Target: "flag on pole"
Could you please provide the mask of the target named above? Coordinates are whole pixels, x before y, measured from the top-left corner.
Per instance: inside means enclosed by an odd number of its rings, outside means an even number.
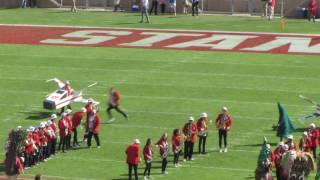
[[[279,116],[279,118],[277,126],[277,136],[281,138],[286,138],[290,135],[291,135],[294,129],[294,127],[288,114],[285,109],[283,105],[278,102]]]
[[[268,144],[267,143],[267,139],[264,135],[262,147],[260,151],[260,153],[258,159],[258,167],[262,167],[264,164],[264,163],[269,157],[271,153],[270,145]]]

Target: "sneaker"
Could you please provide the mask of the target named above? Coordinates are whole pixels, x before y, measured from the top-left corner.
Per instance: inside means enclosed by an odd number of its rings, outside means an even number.
[[[153,179],[153,177],[152,176],[148,176],[148,179]]]
[[[169,173],[166,171],[162,171],[162,174],[167,175]]]
[[[177,168],[178,166],[178,164],[174,164],[174,167]]]
[[[148,180],[147,176],[144,176],[144,180]]]
[[[186,162],[186,159],[183,159],[183,162]]]
[[[191,158],[190,161],[194,161],[194,158]]]
[[[98,149],[102,148],[100,147],[102,146],[97,146]]]
[[[115,121],[115,118],[112,118],[108,120],[107,123],[111,123]]]
[[[179,167],[183,166],[182,165],[178,163],[177,166]]]
[[[225,148],[224,150],[225,154],[227,152],[227,148]]]

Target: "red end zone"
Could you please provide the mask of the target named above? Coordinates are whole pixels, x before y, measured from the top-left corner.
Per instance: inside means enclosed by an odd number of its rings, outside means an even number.
[[[166,49],[183,50],[214,51],[248,52],[288,54],[320,55],[320,36],[316,35],[285,34],[265,33],[249,33],[231,32],[209,31],[168,30],[148,29],[103,28],[89,27],[68,27],[21,25],[0,25],[0,43],[5,44],[20,44],[43,45],[57,45],[80,46],[105,47],[132,48]]]

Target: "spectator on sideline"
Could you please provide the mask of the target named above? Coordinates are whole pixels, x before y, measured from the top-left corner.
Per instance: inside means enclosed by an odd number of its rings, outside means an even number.
[[[22,0],[21,4],[21,8],[26,8],[28,4],[28,0]]]
[[[227,134],[228,132],[231,128],[232,122],[232,118],[228,112],[228,111],[227,107],[222,107],[221,112],[217,117],[215,123],[218,130],[219,140],[219,145],[220,151],[219,149],[220,154],[222,152],[227,152]],[[222,137],[224,140],[224,151],[222,149]]]
[[[119,108],[120,104],[120,95],[119,90],[118,92],[115,88],[111,87],[113,88],[110,88],[109,92],[109,96],[107,112],[109,117],[109,122],[113,122],[115,120],[112,115],[111,112],[112,109],[114,109],[121,114],[127,119],[128,119],[128,114],[124,112],[124,111]]]
[[[140,23],[143,23],[144,21],[144,16],[146,17],[147,21],[147,23],[150,23],[148,12],[148,0],[141,0],[141,19]]]
[[[199,6],[199,0],[192,0],[192,16],[195,16],[195,13],[197,17],[199,14],[198,10],[199,12],[198,4]]]
[[[29,0],[29,6],[32,8],[37,7],[37,0]]]
[[[192,2],[191,4],[189,0],[184,0],[183,5],[183,12],[184,14],[188,14],[189,9],[192,7]]]
[[[120,0],[114,0],[114,12],[115,12],[119,11],[117,10],[120,9]]]
[[[173,16],[176,16],[176,0],[169,0],[170,8],[171,13],[172,11]]]
[[[194,119],[193,117],[189,117],[188,122],[184,125],[183,129],[183,133],[186,138],[185,137],[184,148],[184,161],[191,160],[193,160],[192,156],[193,154],[194,144],[196,140],[197,129],[197,125],[194,123]]]
[[[273,18],[274,14],[274,10],[276,2],[276,0],[268,0],[268,20],[274,19]]]
[[[151,8],[149,14],[151,15],[154,9],[154,15],[158,15],[158,0],[152,0],[152,3]]]
[[[132,169],[134,170],[135,180],[138,180],[138,164],[139,164],[141,160],[140,155],[140,143],[139,139],[135,139],[133,143],[128,146],[125,152],[127,156],[127,161],[126,161],[128,165],[128,172],[129,180],[132,180]]]
[[[145,146],[143,152],[145,162],[146,168],[145,166],[144,176],[144,180],[152,178],[150,176],[151,167],[152,165],[153,155],[152,142],[150,138],[148,138]],[[146,176],[147,175],[149,176]]]
[[[309,15],[308,19],[310,22],[312,17],[314,23],[315,21],[315,19],[317,15],[318,5],[317,0],[310,0],[309,5],[308,3],[309,8],[308,6],[309,10]]]
[[[77,12],[76,4],[76,0],[72,0],[73,4],[72,2],[71,12]]]
[[[160,153],[160,155],[162,159],[162,167],[161,165],[162,174],[168,174],[168,172],[166,170],[168,161],[167,160],[167,156],[168,158],[169,151],[168,136],[166,132],[161,136],[161,137],[156,144],[157,147],[159,147]]]
[[[159,0],[160,7],[161,11],[161,14],[164,14],[165,13],[166,1],[167,0]]]

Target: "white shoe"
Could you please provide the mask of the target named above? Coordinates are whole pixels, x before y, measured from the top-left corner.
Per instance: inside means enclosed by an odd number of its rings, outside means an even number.
[[[227,148],[225,148],[224,150],[225,154],[227,152]]]
[[[194,158],[191,158],[190,161],[194,161]]]
[[[147,176],[144,176],[144,180],[148,180]]]
[[[177,168],[178,166],[178,164],[174,164],[174,167]]]
[[[182,165],[178,163],[177,166],[179,167],[183,166]]]
[[[153,177],[152,176],[148,176],[148,179],[153,179]]]
[[[102,148],[100,147],[102,146],[97,146],[98,149]]]
[[[186,162],[186,159],[183,159],[183,162]]]
[[[219,151],[221,154],[223,152],[221,148]]]
[[[166,171],[162,171],[162,175],[163,174],[167,175],[169,173]]]

